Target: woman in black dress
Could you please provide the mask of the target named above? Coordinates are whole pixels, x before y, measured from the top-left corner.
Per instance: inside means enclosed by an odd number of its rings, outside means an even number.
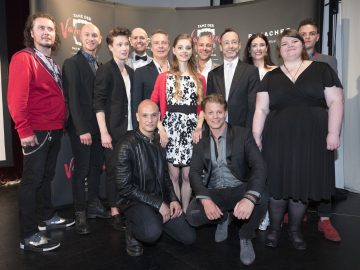
[[[296,30],[288,29],[278,36],[277,43],[277,49],[285,64],[267,73],[259,86],[257,92],[256,109],[253,122],[253,133],[257,144],[262,152],[268,166],[268,185],[270,192],[269,210],[270,220],[270,229],[267,235],[266,246],[276,247],[280,235],[281,225],[286,209],[289,208],[289,220],[288,235],[296,249],[305,249],[306,245],[301,233],[301,223],[307,208],[309,199],[316,201],[329,200],[335,189],[334,157],[333,150],[340,146],[340,140],[339,136],[343,114],[343,98],[342,86],[336,74],[328,64],[310,61],[304,45],[304,40]]]

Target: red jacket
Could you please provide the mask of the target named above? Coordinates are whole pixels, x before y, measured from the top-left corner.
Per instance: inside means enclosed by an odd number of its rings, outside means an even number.
[[[156,103],[157,105],[160,101],[161,120],[162,120],[167,110],[166,89],[166,76],[169,72],[164,72],[159,75],[158,76],[150,99]],[[206,82],[204,76],[203,76],[199,73],[198,75],[201,77],[203,85],[204,96],[205,98],[206,90]],[[201,109],[200,105],[196,105],[196,109],[198,114],[200,113]]]
[[[28,47],[23,50],[16,53],[12,58],[9,69],[8,100],[8,107],[16,128],[21,139],[34,135],[33,130],[51,130],[62,129],[66,120],[66,112],[67,110],[64,95],[57,83],[46,66],[31,48]]]

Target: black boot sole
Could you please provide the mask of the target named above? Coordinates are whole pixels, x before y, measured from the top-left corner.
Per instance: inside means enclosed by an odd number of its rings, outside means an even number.
[[[97,217],[106,219],[111,218],[111,214],[110,216],[106,216],[95,214],[87,214],[87,218],[88,218],[92,219]]]
[[[142,252],[132,252],[128,249],[126,249],[128,254],[129,255],[134,257],[139,256],[141,256],[143,254],[143,250],[140,251]]]

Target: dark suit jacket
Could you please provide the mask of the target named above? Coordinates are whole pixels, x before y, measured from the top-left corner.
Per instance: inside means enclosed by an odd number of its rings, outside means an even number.
[[[243,62],[239,58],[238,64],[235,71],[228,98],[228,123],[238,126],[252,128],[253,115],[255,111],[256,89],[260,81],[258,68]],[[224,63],[208,73],[206,96],[214,93],[221,94],[225,97]]]
[[[132,110],[132,115],[136,117],[136,113],[139,105],[142,101],[146,99],[150,99],[152,93],[154,88],[155,83],[159,73],[153,61],[150,62],[150,63],[142,67],[136,69],[134,76],[134,87],[132,93],[132,98],[131,102]],[[133,117],[133,125],[134,129],[138,127],[138,123],[135,117]]]
[[[119,68],[113,58],[112,60],[99,67],[96,74],[96,78],[94,84],[94,95],[93,104],[95,112],[105,112],[106,125],[109,133],[113,141],[118,141],[127,132],[128,120],[128,101],[125,84]],[[130,77],[131,87],[131,91],[133,88],[133,81],[134,71],[129,66],[125,65],[126,70]]]
[[[93,110],[93,87],[95,79],[95,76],[89,64],[83,55],[80,51],[72,57],[65,60],[62,71],[63,75],[62,79],[65,93],[70,114],[68,120],[68,125],[69,129],[75,127],[78,136],[88,133],[95,135],[99,133],[99,129],[96,116]]]
[[[232,126],[228,123],[226,139],[226,158],[228,167],[231,171],[240,181],[247,182],[247,191],[251,190],[262,194],[265,188],[265,183],[267,175],[267,166],[256,144],[250,129],[236,126]],[[196,196],[202,195],[203,196],[211,197],[207,187],[208,187],[212,170],[211,153],[211,139],[210,129],[204,129],[202,138],[197,144],[193,144],[193,153],[190,165],[190,172],[189,174],[191,187],[194,191]]]

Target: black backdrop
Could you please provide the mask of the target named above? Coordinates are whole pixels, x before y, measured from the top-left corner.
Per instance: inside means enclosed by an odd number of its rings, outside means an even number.
[[[103,39],[98,51],[100,61],[104,63],[111,59],[111,55],[106,45],[105,39],[110,29],[119,25],[127,27],[131,30],[136,27],[144,28],[148,34],[160,28],[166,31],[170,37],[170,43],[179,33],[187,33],[193,36],[195,43],[198,36],[211,34],[216,46],[212,59],[216,62],[222,64],[222,55],[219,49],[219,36],[226,27],[231,27],[239,34],[243,47],[252,33],[261,32],[268,36],[271,48],[271,55],[274,62],[281,65],[276,56],[275,43],[276,37],[286,28],[297,28],[300,21],[305,18],[319,19],[319,1],[313,0],[261,0],[234,5],[226,6],[198,8],[153,8],[132,6],[100,1],[60,0],[30,0],[31,13],[42,11],[52,14],[56,18],[62,44],[60,50],[53,54],[55,61],[62,67],[64,60],[77,53],[81,46],[78,40],[79,33],[83,24],[92,23],[99,28]],[[62,145],[58,159],[56,173],[53,182],[53,202],[55,206],[68,204],[72,203],[71,186],[70,180],[72,169],[72,156],[69,137],[65,135],[62,140]],[[101,194],[104,198],[104,173],[102,173]],[[239,56],[242,57],[242,49]],[[147,54],[151,55],[150,49]]]

